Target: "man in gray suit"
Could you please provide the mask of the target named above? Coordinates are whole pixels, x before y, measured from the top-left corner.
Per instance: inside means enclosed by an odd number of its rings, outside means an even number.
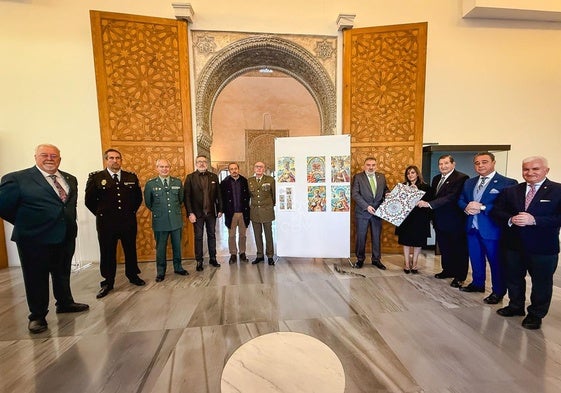
[[[49,274],[51,277],[57,313],[69,313],[86,311],[90,306],[74,302],[70,286],[71,264],[75,249],[75,241],[77,233],[76,213],[77,201],[77,178],[68,173],[58,170],[61,160],[60,151],[55,145],[43,144],[36,147],[35,158],[36,165],[30,168],[7,174],[2,179],[0,185],[0,217],[14,225],[11,241],[16,242],[22,270],[28,306],[30,311],[28,327],[29,331],[34,334],[44,332],[48,327],[46,319],[49,302]]]
[[[181,237],[183,224],[182,215],[182,207],[184,196],[184,190],[182,182],[179,178],[170,176],[170,172],[171,166],[168,160],[159,158],[156,162],[156,169],[159,175],[147,182],[144,191],[144,196],[145,204],[152,213],[152,226],[156,242],[156,265],[157,271],[156,282],[164,281],[166,269],[166,251],[168,238],[171,238],[174,273],[181,275],[186,275],[189,273],[181,266]]]
[[[368,229],[370,226],[371,234],[372,264],[380,269],[385,270],[386,268],[381,261],[381,250],[380,243],[382,222],[380,218],[374,215],[376,210],[385,198],[385,194],[389,192],[384,174],[375,171],[377,164],[376,159],[372,157],[365,158],[363,167],[364,171],[357,174],[353,177],[351,194],[355,204],[356,246],[355,254],[356,252],[357,261],[354,267],[358,268],[362,268],[365,258],[365,248]]]

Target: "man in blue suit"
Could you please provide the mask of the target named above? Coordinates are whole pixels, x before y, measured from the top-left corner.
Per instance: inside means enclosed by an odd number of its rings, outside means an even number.
[[[460,287],[461,292],[485,292],[486,268],[486,258],[489,262],[492,284],[492,293],[487,297],[483,301],[488,304],[498,304],[506,293],[506,288],[499,253],[499,238],[500,232],[499,228],[490,216],[496,198],[504,188],[516,185],[518,181],[498,174],[495,169],[495,157],[493,153],[487,152],[479,152],[474,157],[474,168],[478,175],[465,182],[458,204],[467,216],[466,226],[468,247],[472,270],[472,281],[469,285]]]
[[[23,275],[28,306],[30,311],[28,327],[29,331],[34,334],[44,332],[48,327],[46,319],[49,302],[49,274],[51,277],[57,313],[69,313],[86,311],[90,306],[74,302],[70,286],[71,262],[74,254],[77,231],[76,215],[77,199],[77,179],[70,174],[58,170],[61,160],[60,151],[55,145],[43,144],[36,147],[35,158],[36,166],[16,172],[6,174],[2,179],[0,185],[0,217],[14,225],[11,241],[16,242]]]
[[[532,282],[530,304],[527,309],[528,314],[522,322],[522,327],[529,329],[539,329],[543,318],[546,316],[551,302],[553,287],[553,275],[557,267],[560,249],[559,238],[561,223],[561,185],[546,178],[549,171],[548,162],[544,157],[535,156],[524,159],[522,165],[522,174],[525,182],[503,190],[495,202],[495,207],[490,214],[503,229],[502,244],[504,248],[506,281],[510,301],[508,306],[497,310],[498,314],[505,317],[524,316],[526,284],[525,277],[528,272]]]
[[[374,215],[376,209],[380,206],[389,190],[384,174],[375,171],[377,164],[375,158],[369,157],[364,160],[364,171],[357,174],[353,177],[351,194],[355,204],[356,246],[355,254],[356,252],[357,261],[354,267],[358,268],[362,268],[365,258],[365,250],[368,228],[370,227],[371,232],[372,264],[382,270],[386,269],[385,265],[381,262],[381,248],[380,243],[382,222],[380,218]]]

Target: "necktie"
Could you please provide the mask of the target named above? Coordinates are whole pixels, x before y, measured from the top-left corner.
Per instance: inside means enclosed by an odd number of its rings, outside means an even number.
[[[116,183],[118,184],[119,183],[119,179],[117,174],[113,174],[113,178],[115,182]]]
[[[260,183],[261,179],[262,178],[257,178],[257,183]]]
[[[52,179],[56,189],[57,189],[60,199],[64,202],[66,202],[68,196],[66,192],[62,186],[57,180],[57,176],[53,174],[48,176]]]
[[[481,180],[480,183],[478,187],[478,191],[481,191],[484,186],[486,181],[488,178],[487,176],[483,176],[482,178],[481,176]]]
[[[436,193],[438,193],[441,187],[444,183],[446,178],[445,176],[441,176],[441,178],[438,184],[437,183]]]
[[[526,195],[525,202],[525,210],[527,210],[532,200],[535,195],[536,191],[535,186],[534,184],[529,184],[530,189]]]
[[[377,188],[376,183],[374,177],[374,175],[368,175],[370,184],[372,191],[373,195],[376,195],[376,192]]]
[[[163,184],[164,182],[164,188],[167,189],[168,187],[168,185],[167,178],[165,178]]]

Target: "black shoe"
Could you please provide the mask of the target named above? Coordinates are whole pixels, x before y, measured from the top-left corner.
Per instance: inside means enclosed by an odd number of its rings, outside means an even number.
[[[130,279],[129,280],[130,283],[137,286],[144,286],[146,284],[144,280],[137,276]]]
[[[483,293],[485,292],[485,288],[476,286],[472,283],[471,283],[466,286],[460,287],[459,290],[465,292],[478,292]]]
[[[216,267],[220,267],[221,265],[214,259],[210,259],[209,262],[210,265]]]
[[[165,278],[164,275],[158,275],[155,280],[157,282],[162,282],[164,279]]]
[[[352,266],[355,268],[359,269],[363,267],[364,261],[360,260],[356,260],[358,261]]]
[[[264,257],[257,257],[253,262],[252,260],[252,264],[257,264],[261,262],[264,262]]]
[[[456,279],[453,279],[451,283],[450,284],[451,287],[457,288],[461,288],[461,284],[462,282]]]
[[[483,299],[483,302],[487,304],[497,304],[502,301],[503,297],[504,296],[500,296],[495,293],[491,293],[489,296]]]
[[[184,276],[189,275],[188,271],[184,270],[180,270],[182,271],[174,271],[174,273],[180,275]]]
[[[505,317],[520,316],[524,316],[526,312],[522,309],[515,309],[509,306],[507,306],[497,310],[496,313],[501,316]]]
[[[382,270],[386,270],[386,267],[381,261],[377,260],[373,260],[371,264]]]
[[[37,334],[45,331],[48,329],[48,325],[45,319],[43,317],[42,319],[34,320],[29,321],[28,326],[28,330],[33,334]]]
[[[245,253],[240,253],[239,256],[240,261],[246,262],[250,261],[249,260],[246,255]]]
[[[411,273],[414,274],[418,274],[419,273],[417,269],[411,269]]]
[[[112,286],[106,285],[102,285],[100,290],[96,296],[98,299],[102,298],[108,295],[109,293],[113,288]]]
[[[452,276],[448,274],[443,271],[434,275],[435,278],[440,279],[452,278]]]
[[[272,257],[268,257],[268,265],[275,265],[275,262],[273,258]]]
[[[81,312],[85,311],[89,309],[89,305],[80,303],[69,303],[71,304],[64,305],[60,305],[56,306],[56,313],[74,313]]]
[[[523,319],[522,324],[522,326],[527,329],[533,330],[538,329],[540,329],[542,321],[542,318],[535,316],[531,314],[529,314]]]
[[[235,254],[231,254],[230,258],[229,259],[229,264],[232,264],[237,263],[237,255]]]
[[[411,273],[411,270],[407,269],[404,268],[403,270],[405,274],[407,274]]]
[[[196,265],[196,271],[203,271],[204,267],[203,269],[203,263],[202,261],[198,261]]]

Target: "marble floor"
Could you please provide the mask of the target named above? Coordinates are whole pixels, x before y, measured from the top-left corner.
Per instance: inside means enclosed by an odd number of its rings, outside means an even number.
[[[482,303],[483,294],[463,293],[449,286],[449,280],[436,280],[432,275],[439,270],[439,258],[426,250],[421,257],[420,275],[404,275],[400,255],[383,255],[388,270],[382,271],[368,264],[360,270],[351,269],[346,260],[326,259],[278,258],[276,266],[227,263],[227,255],[221,257],[222,268],[206,267],[203,272],[195,272],[193,260],[183,261],[190,276],[168,274],[163,282],[156,283],[153,262],[140,265],[147,286],[137,288],[127,282],[120,265],[115,291],[101,300],[95,298],[99,285],[98,265],[93,265],[73,274],[72,284],[75,300],[91,304],[90,311],[79,314],[55,314],[53,305],[48,316],[49,331],[33,336],[27,332],[27,310],[20,268],[0,270],[0,392],[41,392],[54,393],[77,392],[188,392],[193,393],[260,392],[405,392],[462,393],[475,392],[550,393],[561,392],[561,281],[557,272],[552,307],[540,331],[530,331],[520,327],[522,317],[504,318],[495,314],[497,307]],[[241,372],[248,373],[272,388],[267,390],[241,376]],[[333,389],[320,388],[317,377],[325,384]],[[281,353],[281,361],[272,353],[274,348]],[[255,340],[266,336],[269,341]]]

